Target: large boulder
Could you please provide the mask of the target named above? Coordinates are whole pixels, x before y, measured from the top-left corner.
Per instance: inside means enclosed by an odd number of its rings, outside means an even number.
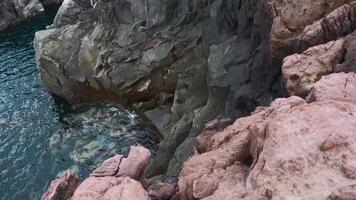
[[[258,108],[251,116],[239,119],[232,125],[210,137],[210,141],[198,139],[198,143],[206,143],[199,146],[206,146],[199,154],[186,161],[180,174],[178,199],[186,200],[193,199],[298,199],[352,199],[356,197],[356,165],[355,161],[356,143],[356,104],[344,101],[324,101],[307,104],[304,100],[298,97],[291,97],[287,99],[278,99],[272,103],[270,107]]]

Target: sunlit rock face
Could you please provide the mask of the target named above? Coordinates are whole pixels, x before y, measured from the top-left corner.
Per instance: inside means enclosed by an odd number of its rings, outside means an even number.
[[[295,95],[303,97],[306,97],[309,93],[314,84],[324,76],[334,73],[356,71],[356,58],[355,60],[356,51],[355,47],[356,41],[356,30],[350,34],[346,36],[330,42],[312,47],[299,54],[294,54],[284,58],[282,68],[282,79],[287,92],[291,95]],[[330,91],[325,92],[332,94]],[[334,80],[339,80],[338,78]]]
[[[212,200],[227,199],[244,199],[248,200],[259,199],[354,199],[356,195],[355,191],[356,169],[355,157],[356,145],[355,140],[356,114],[356,106],[353,102],[325,99],[309,104],[299,97],[294,97],[277,99],[268,107],[261,107],[249,116],[238,119],[230,126],[221,131],[203,133],[198,138],[199,150],[199,154],[194,156],[185,162],[179,178],[177,199],[185,200],[202,199]],[[342,75],[337,78],[341,79],[346,75]],[[356,91],[348,90],[355,95]],[[353,75],[347,75],[351,79]],[[322,80],[326,84],[327,79]]]
[[[196,0],[192,1],[178,0],[151,0],[147,1],[113,0],[105,1],[65,0],[62,5],[51,27],[46,30],[37,32],[35,40],[36,58],[42,80],[50,92],[63,97],[72,102],[107,99],[114,100],[126,106],[134,106],[148,115],[166,137],[160,144],[157,156],[147,168],[146,175],[153,176],[167,172],[168,177],[177,175],[183,162],[189,157],[204,123],[220,116],[235,118],[248,115],[257,105],[268,105],[275,97],[284,95],[280,82],[280,70],[283,58],[294,53],[300,53],[310,47],[331,41],[351,33],[355,28],[355,3],[347,0],[334,1],[314,0],[305,0],[297,3],[291,0],[276,1],[258,0],[247,1],[239,0]]]

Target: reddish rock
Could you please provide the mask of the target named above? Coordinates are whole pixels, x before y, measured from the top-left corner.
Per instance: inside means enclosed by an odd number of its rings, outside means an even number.
[[[151,154],[149,150],[143,147],[131,147],[130,152],[127,158],[123,158],[120,164],[118,173],[115,175],[119,177],[122,176],[127,176],[134,179],[138,180],[142,177],[144,170],[149,163]]]
[[[305,99],[309,102],[328,100],[334,100],[347,101],[356,103],[356,74],[352,72],[348,73],[336,73],[326,76],[322,77],[322,79],[314,84],[310,91],[309,96]]]
[[[343,101],[325,101],[308,104],[299,97],[291,97],[287,99],[278,99],[272,103],[270,107],[257,109],[251,116],[239,119],[232,125],[214,135],[209,142],[209,151],[193,157],[186,162],[180,174],[177,198],[182,200],[197,199],[217,200],[226,199],[326,199],[350,199],[355,198],[352,188],[356,185],[355,173],[356,147],[356,114],[356,104]],[[208,142],[204,140],[198,142]]]
[[[119,166],[123,157],[122,155],[117,155],[104,161],[100,167],[99,166],[96,170],[95,169],[91,175],[92,176],[102,177],[105,176],[113,176],[118,172],[119,168]]]
[[[78,186],[80,182],[79,178],[74,172],[68,171],[64,173],[64,175],[57,179],[52,181],[46,193],[42,196],[41,200],[66,200],[71,198],[74,192]]]
[[[211,137],[218,132],[223,130],[225,128],[233,123],[233,120],[229,119],[230,118],[219,117],[205,124],[203,129],[201,133],[198,137],[201,142],[199,143],[198,142],[197,148],[199,152],[203,152],[209,150],[207,149],[210,145],[209,142]],[[203,140],[206,142],[202,142]]]
[[[339,40],[330,42],[326,44],[321,45],[310,48],[301,54],[296,54],[286,57],[283,62],[282,70],[283,82],[287,91],[291,95],[295,95],[305,97],[314,83],[321,79],[322,76],[327,75],[333,72],[333,69],[342,59],[345,51],[343,47],[345,39],[341,39]]]
[[[99,200],[103,199],[108,200],[127,200],[131,199],[140,200],[150,200],[147,192],[138,181],[132,179],[128,177],[115,177],[109,176],[107,177],[90,177],[85,180],[78,188],[75,192],[71,200]]]
[[[127,159],[120,155],[117,155],[104,161],[102,165],[97,168],[94,172],[79,185],[79,178],[74,173],[68,172],[59,179],[52,182],[47,192],[43,195],[42,200],[67,200],[65,199],[77,200],[149,200],[150,198],[147,192],[139,181],[142,177],[143,171],[150,159],[150,151],[142,147],[136,147],[132,146]],[[168,192],[167,185],[164,189]]]

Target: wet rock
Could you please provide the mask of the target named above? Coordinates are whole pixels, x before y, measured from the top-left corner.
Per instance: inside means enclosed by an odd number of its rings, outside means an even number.
[[[41,198],[41,200],[69,200],[72,196],[74,192],[80,184],[80,180],[78,176],[73,172],[69,171],[66,171],[64,175],[57,179],[51,182],[51,183],[47,191]]]
[[[91,171],[101,165],[102,161],[117,154],[128,155],[129,151],[130,145],[141,145],[150,149],[153,153],[157,150],[159,139],[150,129],[144,127],[137,115],[116,104],[108,102],[92,103],[71,106],[72,111],[62,115],[61,121],[68,126],[63,130],[53,134],[49,141],[49,150],[55,154],[60,152],[64,152],[63,159],[71,159],[79,169],[89,169]],[[84,170],[80,170],[80,175],[83,175]]]
[[[329,100],[336,100],[352,102],[356,103],[356,74],[352,72],[346,73],[340,72],[342,73],[334,73],[327,76],[323,76],[320,81],[316,82],[311,89],[309,94],[306,99],[309,102]]]
[[[356,120],[355,115],[351,114],[356,112],[356,105],[352,103],[343,101],[324,101],[307,104],[303,99],[296,97],[291,97],[287,99],[278,99],[273,102],[270,107],[258,108],[251,116],[238,119],[234,124],[215,134],[210,138],[209,147],[199,155],[194,156],[186,161],[180,174],[178,186],[179,188],[178,199],[278,199],[291,198],[314,199],[330,199],[342,197],[346,199],[352,197],[355,180],[353,176],[356,145],[354,141]],[[206,143],[206,139],[198,142]]]

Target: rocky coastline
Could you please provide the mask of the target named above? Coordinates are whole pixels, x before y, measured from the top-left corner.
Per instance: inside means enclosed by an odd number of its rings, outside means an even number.
[[[0,31],[2,31],[9,27],[18,23],[26,19],[33,17],[42,13],[45,11],[45,7],[56,5],[60,5],[62,0],[1,0],[0,3]]]
[[[151,120],[164,137],[156,156],[151,159],[147,149],[133,146],[127,159],[118,155],[106,161],[80,184],[77,176],[70,171],[52,183],[42,200],[81,199],[91,200],[102,199],[174,199],[178,200],[203,199],[333,199],[349,200],[356,199],[356,50],[356,0],[303,0],[298,2],[290,0],[226,0],[162,1],[98,0],[94,1],[78,0],[65,0],[58,12],[53,24],[45,30],[37,32],[35,39],[36,59],[43,82],[50,93],[63,97],[73,103],[97,100],[112,100],[138,111]]]

